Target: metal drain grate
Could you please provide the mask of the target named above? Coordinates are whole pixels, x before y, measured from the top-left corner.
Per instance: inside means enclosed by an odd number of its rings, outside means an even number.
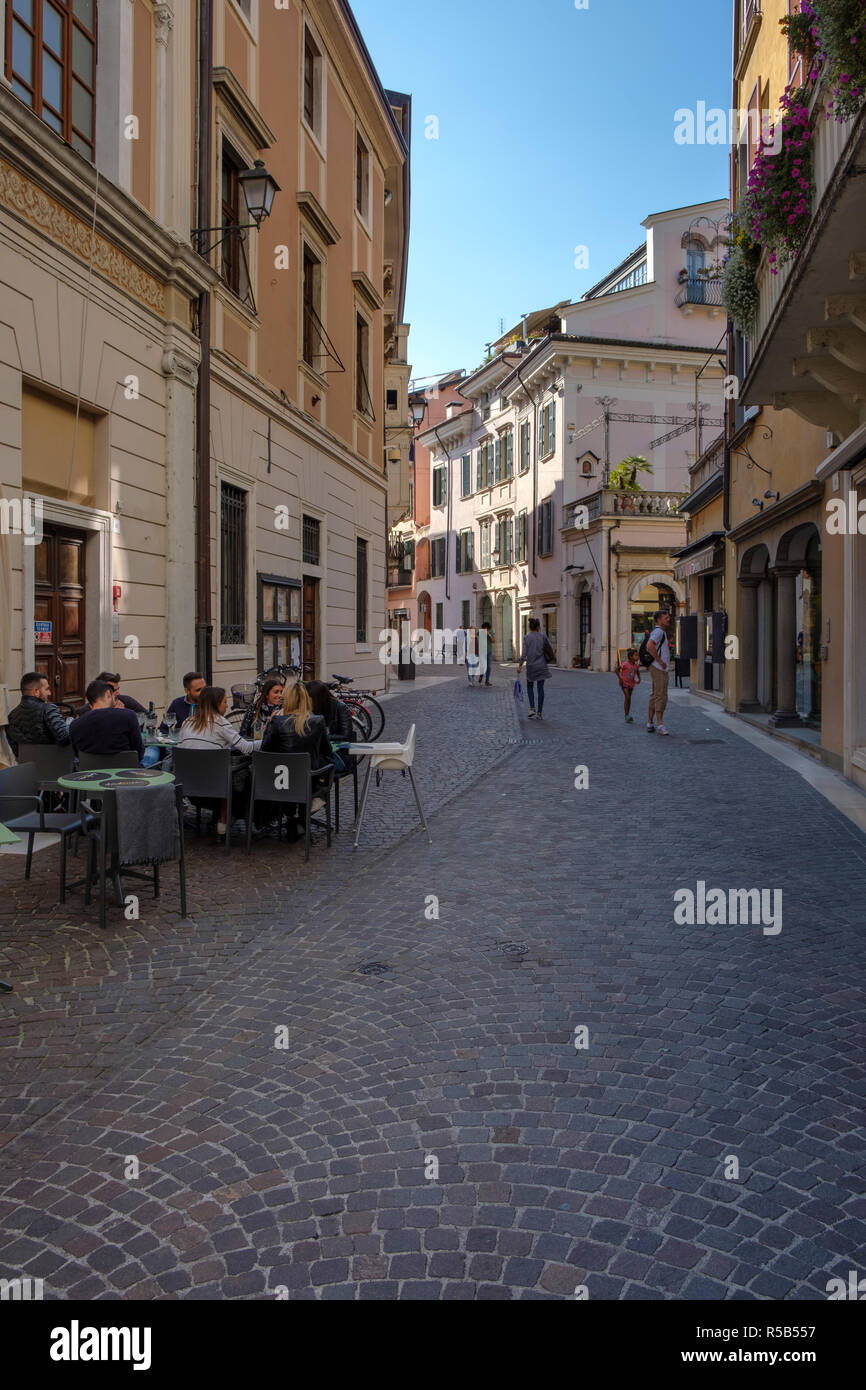
[[[381,962],[370,962],[359,967],[357,973],[367,976],[371,976],[380,977],[391,973],[391,968],[388,964]]]
[[[511,738],[507,740],[507,745],[518,746],[541,746],[549,744],[547,739],[535,739]]]

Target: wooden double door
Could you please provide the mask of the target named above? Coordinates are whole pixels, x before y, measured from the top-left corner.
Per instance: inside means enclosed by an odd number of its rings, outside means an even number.
[[[63,527],[45,525],[42,543],[34,549],[34,625],[35,629],[34,670],[47,677],[51,686],[51,699],[56,703],[83,704],[88,680],[86,669],[86,533]]]

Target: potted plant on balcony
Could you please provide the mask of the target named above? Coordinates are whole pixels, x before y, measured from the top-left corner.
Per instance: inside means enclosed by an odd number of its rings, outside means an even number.
[[[800,12],[782,17],[780,24],[793,50],[802,55],[812,83],[823,77],[832,90],[832,99],[828,104],[827,117],[833,114],[840,123],[857,114],[866,101],[866,21],[863,0],[802,0]]]
[[[781,144],[775,151],[762,140],[750,173],[748,190],[742,201],[739,216],[753,240],[767,250],[771,272],[777,273],[777,266],[795,258],[804,240],[811,220],[813,199],[812,148],[808,86],[802,86],[781,97]]]
[[[637,493],[644,491],[638,479],[638,473],[653,473],[653,467],[644,456],[629,456],[623,460],[609,473],[608,486],[611,490],[622,492]]]
[[[687,268],[683,267],[680,271],[677,278],[679,284],[684,284],[688,281],[689,275]]]
[[[728,242],[729,252],[723,267],[722,301],[735,327],[745,336],[751,336],[759,303],[759,295],[756,276],[761,252],[760,246],[751,238],[738,218],[733,221]]]

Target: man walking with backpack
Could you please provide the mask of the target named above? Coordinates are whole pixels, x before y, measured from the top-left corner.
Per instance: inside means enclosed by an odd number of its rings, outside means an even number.
[[[652,682],[652,693],[649,702],[647,732],[668,736],[663,720],[668,698],[669,675],[671,654],[667,633],[670,623],[670,613],[660,609],[655,615],[655,627],[642,644],[639,655],[640,664],[649,669]],[[656,730],[653,721],[655,716],[658,722]]]

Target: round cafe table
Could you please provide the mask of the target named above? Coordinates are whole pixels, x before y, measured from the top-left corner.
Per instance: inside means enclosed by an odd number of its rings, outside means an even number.
[[[57,779],[58,785],[69,791],[100,798],[101,793],[130,790],[146,791],[155,787],[163,787],[176,784],[174,776],[156,768],[111,768],[69,773]],[[107,839],[116,834],[116,829],[107,831],[103,812],[99,842],[99,865],[97,875],[100,903],[100,926],[104,929],[106,925],[106,877],[113,881],[118,906],[124,906],[124,895],[120,875],[121,871],[116,842],[107,847]],[[85,888],[85,905],[89,904],[91,891],[91,863],[89,854],[86,879],[82,881]],[[183,853],[181,844],[181,886],[183,916],[186,912],[185,885],[183,877]],[[138,879],[147,877],[133,868],[123,870],[126,876]],[[153,867],[155,893],[158,893],[158,864]],[[109,801],[114,808],[115,798],[109,797]],[[73,883],[72,888],[83,885]]]
[[[140,768],[136,769],[115,768],[102,770],[95,769],[86,772],[68,773],[57,779],[59,785],[65,789],[80,793],[96,793],[101,790],[115,790],[120,788],[145,789],[154,786],[166,786],[174,783],[175,779],[173,775],[155,768],[151,769]]]

